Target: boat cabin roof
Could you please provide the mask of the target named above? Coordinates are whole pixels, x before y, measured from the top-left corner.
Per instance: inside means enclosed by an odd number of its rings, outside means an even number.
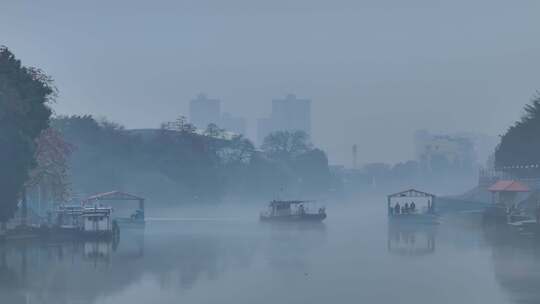
[[[82,212],[82,216],[84,217],[103,216],[107,216],[111,214],[112,212],[112,208],[108,207],[100,207],[98,208],[85,208]]]
[[[274,206],[281,206],[279,207],[285,206],[298,205],[300,204],[311,203],[314,201],[302,200],[291,200],[285,201],[273,200],[275,201],[271,201],[269,205],[273,207]]]
[[[82,212],[83,208],[81,205],[61,205],[56,208],[56,212]]]
[[[80,216],[83,212],[83,207],[79,205],[59,205],[54,211],[57,215],[68,216]]]
[[[434,194],[432,194],[414,189],[410,189],[408,190],[407,190],[396,193],[389,195],[388,196],[389,199],[393,198],[406,197],[421,197],[432,198],[432,199],[436,197]]]
[[[87,198],[82,201],[86,204],[97,201],[104,200],[128,201],[144,201],[145,199],[141,197],[135,196],[135,195],[119,191],[109,191],[111,192],[107,192],[94,195]]]

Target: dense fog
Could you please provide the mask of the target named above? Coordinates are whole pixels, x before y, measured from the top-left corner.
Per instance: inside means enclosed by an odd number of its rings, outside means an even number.
[[[540,67],[540,1],[529,0],[513,3],[497,0],[461,1],[336,0],[215,1],[211,0],[25,1],[3,0],[0,11],[0,304],[269,303],[540,303],[540,88],[536,75]]]

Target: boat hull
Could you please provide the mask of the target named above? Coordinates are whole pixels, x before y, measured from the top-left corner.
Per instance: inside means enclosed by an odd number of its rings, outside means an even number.
[[[113,228],[112,230],[102,231],[84,231],[79,228],[70,228],[54,227],[46,228],[48,227],[43,227],[38,229],[41,237],[46,239],[59,240],[89,239],[113,239],[119,235],[119,228]]]
[[[274,216],[262,215],[260,216],[260,220],[264,222],[321,222],[327,217],[325,213],[319,213],[318,214],[314,214],[292,215]]]

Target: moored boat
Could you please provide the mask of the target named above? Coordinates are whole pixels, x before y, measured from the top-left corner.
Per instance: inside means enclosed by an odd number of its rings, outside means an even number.
[[[145,228],[145,199],[128,193],[117,191],[112,191],[94,195],[87,198],[83,201],[83,205],[93,205],[98,204],[105,201],[111,203],[114,201],[129,202],[129,201],[138,203],[138,208],[134,212],[127,215],[118,208],[115,211],[114,221],[123,229],[126,228]]]
[[[112,220],[113,208],[96,204],[92,207],[85,207],[82,205],[60,205],[54,212],[54,218],[51,218],[48,223],[37,228],[40,234],[44,237],[56,239],[74,239],[85,238],[98,239],[116,237],[119,233],[119,228],[116,220]]]
[[[436,196],[432,194],[412,189],[389,195],[387,198],[387,209],[389,220],[394,223],[415,224],[422,224],[435,225],[440,224],[439,217],[435,211],[435,202]],[[419,205],[423,203],[425,205]]]
[[[285,201],[281,200],[272,200],[268,206],[268,210],[260,214],[260,220],[263,221],[290,222],[322,222],[327,216],[324,206],[320,208],[315,212],[311,211],[308,205],[313,202],[308,201],[294,200]]]
[[[81,216],[83,220],[82,221],[82,232],[83,236],[96,237],[102,237],[106,238],[113,237],[119,234],[119,228],[117,222],[112,220],[112,216],[113,210],[111,207],[94,206],[93,208],[84,208]]]

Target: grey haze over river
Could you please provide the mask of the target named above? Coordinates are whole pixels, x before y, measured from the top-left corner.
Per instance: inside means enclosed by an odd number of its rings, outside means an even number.
[[[203,207],[186,207],[151,213],[145,232],[123,230],[119,243],[9,243],[0,248],[0,304],[39,303],[50,304],[73,303],[117,304],[126,303],[416,303],[539,303],[540,296],[540,248],[531,240],[509,241],[500,230],[483,228],[475,219],[463,217],[446,217],[443,224],[436,228],[412,229],[392,228],[387,225],[383,196],[359,202],[327,204],[329,217],[323,225],[280,225],[260,223],[257,217],[262,205]]]

